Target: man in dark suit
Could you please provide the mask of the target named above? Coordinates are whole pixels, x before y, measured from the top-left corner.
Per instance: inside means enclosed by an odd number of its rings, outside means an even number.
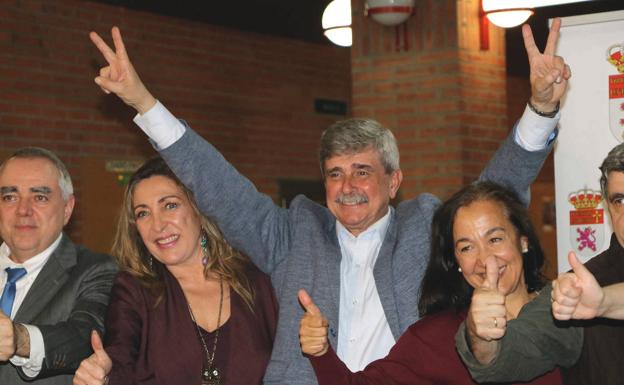
[[[116,268],[114,261],[107,255],[93,253],[73,243],[62,231],[72,213],[75,201],[71,179],[64,164],[50,151],[39,148],[22,148],[9,157],[0,167],[0,235],[4,242],[0,247],[0,345],[0,384],[71,384],[73,373],[82,359],[91,354],[90,334],[93,329],[103,333],[103,321]]]

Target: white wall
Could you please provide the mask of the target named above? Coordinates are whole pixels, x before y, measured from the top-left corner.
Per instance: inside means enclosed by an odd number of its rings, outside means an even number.
[[[562,106],[562,117],[560,123],[560,133],[555,150],[555,179],[557,218],[557,247],[559,272],[568,270],[567,253],[574,249],[584,262],[608,247],[611,229],[605,205],[599,205],[592,215],[600,215],[599,211],[603,209],[604,219],[603,224],[585,224],[577,226],[570,226],[570,211],[575,210],[568,200],[571,193],[585,189],[593,190],[599,193],[599,166],[609,150],[619,142],[609,128],[609,106],[608,83],[609,75],[618,75],[617,69],[606,60],[607,49],[614,44],[624,44],[624,11],[611,12],[563,18],[560,38],[556,53],[564,58],[573,70],[568,92]],[[596,251],[587,247],[580,251],[577,239],[577,229],[585,231],[588,227],[594,232]]]

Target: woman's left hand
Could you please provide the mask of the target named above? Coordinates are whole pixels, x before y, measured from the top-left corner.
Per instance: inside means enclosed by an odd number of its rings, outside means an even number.
[[[493,360],[497,353],[499,348],[499,339],[503,337],[505,333],[507,323],[505,303],[505,296],[498,291],[498,283],[499,275],[498,266],[495,257],[491,256],[486,259],[486,278],[480,288],[475,288],[473,295],[466,322],[467,333],[473,355],[482,364],[488,364]]]
[[[498,291],[498,281],[499,275],[498,266],[495,257],[489,257],[486,261],[486,278],[481,287],[475,289],[473,293],[472,299],[467,318],[466,323],[470,335],[486,341],[496,340],[502,338],[505,333],[507,323],[505,303],[505,296]]]
[[[91,338],[91,342],[94,353],[89,357],[81,362],[81,363],[73,378],[73,385],[108,385],[108,375],[112,369],[112,361],[104,349],[101,339],[96,331],[92,331]]]

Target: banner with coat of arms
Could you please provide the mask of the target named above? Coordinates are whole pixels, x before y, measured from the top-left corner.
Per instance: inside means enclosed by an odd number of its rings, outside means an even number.
[[[601,174],[599,168],[605,157],[613,147],[624,141],[624,10],[573,16],[562,18],[560,37],[556,49],[556,55],[561,56],[570,67],[573,75],[569,80],[568,88],[561,105],[561,116],[559,122],[559,133],[554,151],[556,219],[557,271],[561,273],[569,270],[568,253],[573,250],[583,262],[603,251],[609,246],[612,224],[608,217],[606,199],[600,192],[599,181]]]

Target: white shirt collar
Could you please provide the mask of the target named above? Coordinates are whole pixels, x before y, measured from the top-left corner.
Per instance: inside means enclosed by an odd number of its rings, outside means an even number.
[[[62,232],[55,241],[50,246],[40,253],[26,260],[23,264],[19,264],[13,261],[9,258],[11,252],[7,244],[3,242],[0,248],[0,273],[3,273],[7,267],[15,268],[16,267],[21,267],[25,268],[28,274],[40,269],[47,261],[54,250],[57,248],[61,241],[62,237]]]
[[[346,228],[340,221],[336,220],[336,230],[338,238],[345,240],[367,239],[372,237],[377,236],[379,240],[383,241],[387,232],[388,226],[389,228],[390,218],[394,213],[394,209],[392,206],[388,206],[388,210],[386,214],[381,218],[370,226],[364,231],[357,236],[355,236],[346,229]]]

